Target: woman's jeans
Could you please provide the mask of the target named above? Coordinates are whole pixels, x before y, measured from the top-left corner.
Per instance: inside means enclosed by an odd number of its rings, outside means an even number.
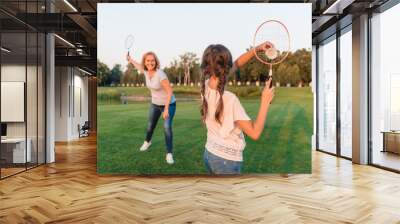
[[[240,174],[241,170],[242,162],[238,161],[227,160],[213,154],[206,149],[204,151],[204,162],[207,169],[211,174]]]
[[[165,107],[164,105],[159,105],[151,104],[150,108],[149,109],[149,117],[147,130],[146,139],[147,142],[150,142],[155,128],[159,119],[163,112]],[[176,107],[176,102],[169,104],[169,115],[168,119],[164,120],[164,132],[165,136],[166,148],[168,153],[172,153],[173,143],[172,123],[174,115],[175,115]]]

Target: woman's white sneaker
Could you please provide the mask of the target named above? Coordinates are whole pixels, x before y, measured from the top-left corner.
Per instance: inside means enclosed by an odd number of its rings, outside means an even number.
[[[169,164],[173,164],[174,162],[174,161],[172,153],[167,153],[166,158],[167,163]]]
[[[150,147],[151,143],[151,140],[150,142],[144,141],[143,145],[140,147],[140,151],[145,151]]]

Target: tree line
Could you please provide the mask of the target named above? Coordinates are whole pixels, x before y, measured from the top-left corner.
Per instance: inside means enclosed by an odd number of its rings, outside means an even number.
[[[282,63],[273,66],[273,83],[279,82],[280,86],[292,85],[291,86],[305,85],[311,82],[311,51],[307,49],[299,49],[294,52],[290,52],[287,57]],[[168,76],[171,83],[183,85],[183,84],[196,83],[200,82],[200,59],[195,53],[187,52],[180,56],[163,69]],[[113,86],[124,85],[135,86],[145,84],[145,78],[130,64],[123,70],[120,64],[114,65],[111,69],[105,64],[97,60],[98,73],[97,76],[99,86]],[[247,64],[238,69],[234,75],[229,77],[228,81],[234,84],[243,83],[250,83],[263,82],[268,78],[269,66],[259,62],[254,56]]]

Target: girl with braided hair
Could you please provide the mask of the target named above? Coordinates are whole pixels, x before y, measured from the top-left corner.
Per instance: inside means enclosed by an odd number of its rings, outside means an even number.
[[[249,118],[236,95],[229,91],[225,90],[225,86],[228,75],[234,73],[237,68],[247,63],[254,55],[254,51],[250,50],[243,54],[233,63],[230,51],[223,45],[217,44],[208,46],[203,54],[201,66],[201,95],[202,99],[201,110],[201,117],[207,128],[207,140],[205,145],[204,158],[205,166],[211,174],[240,174],[243,161],[242,153],[245,147],[245,141],[243,132],[251,138],[257,140],[260,136],[263,130],[269,106],[274,96],[274,88],[270,86],[271,79],[266,84],[261,96],[261,102],[257,118],[254,122]],[[266,42],[256,47],[256,51],[270,48],[273,44]]]

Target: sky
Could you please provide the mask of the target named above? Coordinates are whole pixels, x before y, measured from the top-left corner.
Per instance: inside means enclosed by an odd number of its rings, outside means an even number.
[[[234,59],[246,51],[253,43],[253,36],[258,26],[267,20],[275,19],[285,24],[291,35],[291,51],[303,48],[311,49],[311,3],[299,4],[253,3],[168,3],[98,3],[98,40],[98,59],[112,68],[116,64],[121,64],[125,70],[126,64],[126,55],[125,40],[128,35],[134,35],[134,43],[130,53],[135,60],[140,61],[143,54],[148,51],[154,51],[160,59],[161,67],[169,66],[172,61],[186,52],[194,52],[199,59],[206,47],[211,44],[223,44],[230,50]]]

